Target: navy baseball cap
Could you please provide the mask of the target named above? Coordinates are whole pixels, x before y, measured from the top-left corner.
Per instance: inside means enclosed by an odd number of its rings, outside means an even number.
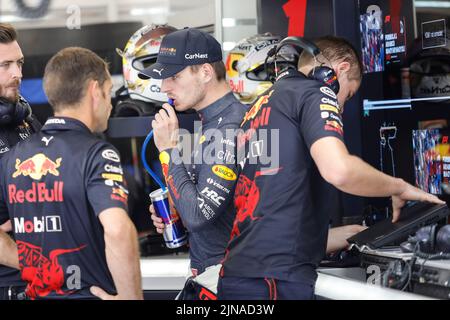
[[[216,62],[222,60],[222,51],[221,46],[215,38],[206,32],[191,28],[187,28],[167,34],[162,40],[156,63],[139,72],[139,77],[143,79],[166,79],[178,73],[188,66]]]

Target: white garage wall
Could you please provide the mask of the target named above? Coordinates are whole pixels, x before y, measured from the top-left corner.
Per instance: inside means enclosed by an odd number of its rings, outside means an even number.
[[[169,0],[52,0],[48,14],[45,17],[37,19],[26,19],[18,17],[17,13],[17,9],[14,5],[12,0],[0,1],[0,22],[11,22],[16,28],[63,27],[74,21],[78,12],[79,14],[80,27],[87,24],[122,21],[140,21],[145,24],[158,23],[169,23],[177,27],[182,27],[186,26],[197,27],[208,25],[214,25],[215,21],[215,0]],[[40,0],[26,1],[26,3],[34,4],[39,3]]]

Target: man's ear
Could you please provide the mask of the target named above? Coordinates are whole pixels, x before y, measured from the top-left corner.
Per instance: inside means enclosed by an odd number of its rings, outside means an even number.
[[[87,92],[88,98],[93,104],[95,106],[97,105],[100,98],[100,96],[101,92],[99,84],[97,80],[89,80]]]
[[[345,61],[342,61],[337,64],[335,68],[336,74],[338,78],[343,74],[348,74],[349,70],[350,72],[351,67],[350,63]]]
[[[214,69],[212,65],[208,63],[201,65],[201,67],[200,72],[202,73],[202,77],[204,81],[204,83],[207,83],[211,81],[215,75]]]

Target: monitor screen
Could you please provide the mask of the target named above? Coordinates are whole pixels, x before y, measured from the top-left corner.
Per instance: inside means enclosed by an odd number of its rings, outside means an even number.
[[[450,142],[449,144],[450,129],[446,128],[432,129],[413,130],[412,136],[414,160],[415,183],[417,187],[427,192],[437,195],[446,195],[448,190],[450,173]]]

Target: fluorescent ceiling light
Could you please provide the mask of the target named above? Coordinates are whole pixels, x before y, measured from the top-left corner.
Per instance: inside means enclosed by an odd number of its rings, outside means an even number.
[[[1,18],[1,22],[4,23],[9,23],[14,22],[24,21],[28,20],[19,16],[13,15],[2,15]],[[41,17],[40,19],[42,19]]]
[[[223,45],[223,50],[225,51],[229,51],[233,49],[236,45],[236,42],[224,42]]]
[[[222,26],[225,27],[235,27],[236,25],[236,19],[232,18],[223,18],[222,21]]]
[[[450,8],[450,1],[415,1],[414,3],[415,7],[424,8]]]
[[[151,8],[134,8],[130,10],[130,14],[133,16],[153,15],[164,14],[168,14],[169,10],[167,7],[155,7]]]

